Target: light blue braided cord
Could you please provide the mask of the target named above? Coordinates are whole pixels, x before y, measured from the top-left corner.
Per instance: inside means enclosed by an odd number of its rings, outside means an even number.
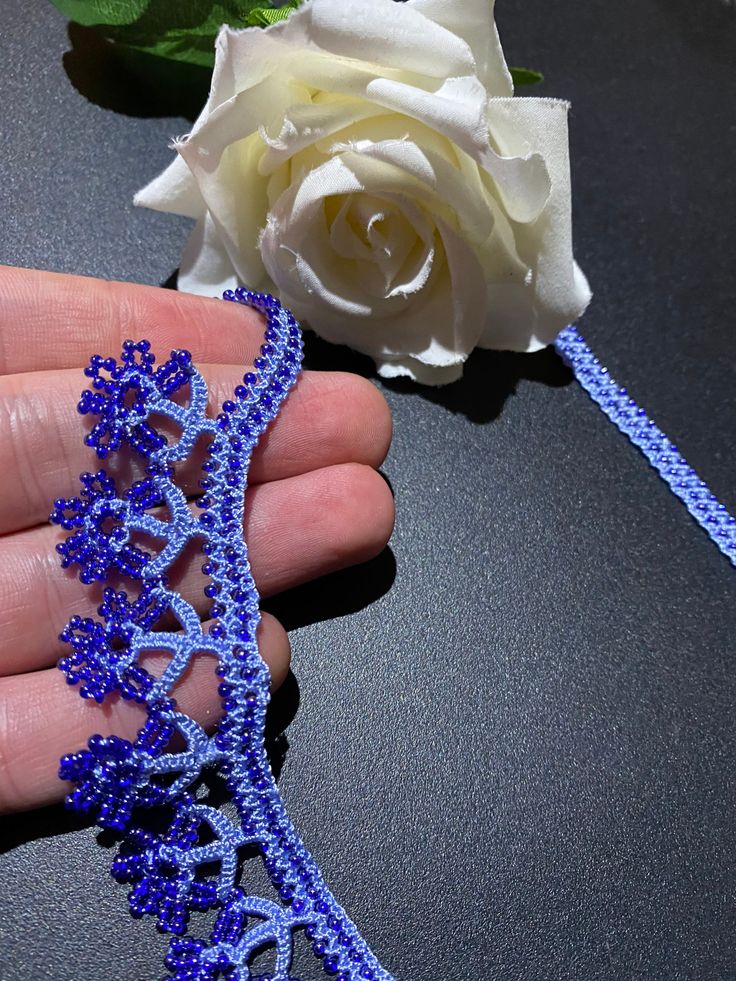
[[[640,450],[677,497],[683,502],[692,516],[731,562],[736,566],[736,520],[718,500],[665,435],[628,394],[626,389],[620,387],[592,352],[574,326],[570,326],[561,332],[553,345],[572,370],[580,384],[606,415]]]

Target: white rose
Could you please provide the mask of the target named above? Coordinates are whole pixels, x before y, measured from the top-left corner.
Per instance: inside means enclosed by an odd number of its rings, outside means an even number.
[[[566,102],[515,97],[493,20],[493,0],[308,0],[287,19],[266,29],[221,30],[210,96],[190,135],[174,143],[179,157],[135,198],[137,204],[190,216],[198,221],[181,260],[179,288],[208,295],[239,284],[275,293],[320,335],[373,356],[383,376],[408,375],[428,384],[458,379],[467,355],[477,346],[527,351],[544,346],[583,311],[591,295],[572,254]]]

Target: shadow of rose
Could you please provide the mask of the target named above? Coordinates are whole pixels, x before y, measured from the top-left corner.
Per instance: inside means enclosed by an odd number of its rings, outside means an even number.
[[[381,385],[393,392],[410,394],[442,406],[451,412],[463,415],[473,422],[483,425],[499,417],[508,398],[515,393],[520,381],[531,381],[547,385],[554,388],[566,386],[572,382],[574,376],[550,346],[532,354],[503,351],[476,350],[467,358],[462,379],[444,386],[432,387],[418,384],[407,378],[385,380],[381,378]],[[305,367],[314,370],[339,370],[353,372],[367,378],[377,378],[373,360],[346,347],[330,344],[308,330],[305,334]]]
[[[211,69],[155,56],[114,44],[94,29],[70,22],[68,32],[71,49],[63,55],[63,67],[71,83],[80,94],[94,104],[124,115],[142,118],[181,116],[190,121],[196,119],[207,98],[211,76]]]

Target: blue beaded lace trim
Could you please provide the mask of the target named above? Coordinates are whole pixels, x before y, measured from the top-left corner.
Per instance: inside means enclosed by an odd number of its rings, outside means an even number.
[[[94,355],[85,371],[93,388],[82,393],[78,412],[98,417],[85,440],[101,460],[128,445],[146,461],[145,477],[121,492],[106,470],[82,474],[80,496],[56,501],[50,519],[71,534],[57,546],[63,567],[77,566],[80,580],[87,584],[122,576],[132,581],[134,592],[105,587],[98,620],[73,616],[59,637],[72,649],[58,666],[83,697],[102,703],[111,694],[144,705],[148,716],[135,741],[93,735],[86,749],[62,758],[59,777],[75,784],[66,803],[119,835],[121,843],[111,874],[131,887],[128,899],[133,916],[155,915],[159,929],[173,935],[165,964],[176,981],[290,981],[296,931],[303,930],[326,974],[338,981],[392,981],[328,889],[287,815],[268,761],[264,734],[271,679],[258,651],[259,601],[242,532],[247,473],[254,447],[298,379],[303,344],[295,319],[273,297],[238,289],[223,298],[255,308],[266,315],[265,342],[253,367],[213,421],[206,416],[207,389],[188,352],[179,350],[157,368],[148,341],[125,341],[120,362]],[[647,415],[610,376],[573,327],[565,329],[554,345],[589,395],[642,452],[725,555],[736,565],[736,522]],[[213,735],[178,709],[170,693],[197,654],[216,657],[223,716]],[[168,585],[167,570],[191,541],[200,540],[211,624],[206,633],[195,609]],[[187,458],[201,436],[209,439],[196,518],[175,479],[174,465]],[[240,862],[258,854],[273,888],[269,898],[249,894],[237,883]],[[236,820],[197,797],[204,770],[220,775],[235,807]],[[214,911],[215,922],[207,941],[186,936],[192,912]],[[256,980],[251,969],[252,958],[267,947],[276,948],[273,972]],[[140,663],[142,653],[161,652],[171,658],[160,677],[152,676]],[[173,442],[151,424],[151,416],[167,417],[182,430]],[[159,550],[142,547],[138,535],[163,543]],[[171,398],[187,386],[190,392],[184,406]]]
[[[592,352],[574,326],[569,326],[555,339],[555,348],[572,370],[580,384],[606,415],[638,448],[721,551],[736,565],[736,521],[689,465],[674,445],[628,394],[626,389],[620,387]]]
[[[258,651],[259,600],[242,531],[248,467],[255,446],[298,378],[303,344],[295,318],[272,297],[239,289],[223,298],[255,308],[266,315],[265,341],[259,357],[215,420],[206,416],[207,388],[187,351],[176,351],[158,367],[146,341],[125,341],[120,362],[94,355],[85,371],[93,386],[82,394],[78,412],[98,418],[84,441],[103,459],[127,445],[146,461],[145,476],[123,491],[104,469],[82,475],[80,496],[55,502],[51,520],[70,533],[57,547],[63,567],[76,566],[83,584],[122,576],[134,583],[129,591],[105,587],[98,620],[74,616],[59,636],[72,649],[59,666],[83,697],[100,702],[113,695],[144,705],[148,716],[134,743],[117,737],[92,736],[86,749],[61,759],[60,778],[74,782],[67,804],[120,835],[121,844],[111,872],[119,882],[130,884],[129,901],[133,916],[155,915],[160,930],[174,935],[164,964],[177,981],[255,980],[251,961],[262,949],[275,947],[275,967],[262,981],[290,981],[296,931],[303,930],[326,974],[337,981],[392,981],[328,889],[287,815],[269,764],[265,744],[266,711],[270,696],[270,674]],[[223,715],[214,735],[179,710],[170,692],[197,654],[216,657]],[[208,582],[204,593],[212,601],[210,629],[205,633],[196,610],[167,584],[167,571],[188,544],[199,540]],[[196,517],[175,479],[174,465],[185,459],[202,436],[209,440]],[[234,818],[200,799],[200,779],[206,769],[222,777],[237,814]],[[261,862],[273,888],[268,898],[250,894],[238,884],[239,863],[249,856]],[[214,910],[215,922],[207,941],[186,935],[192,912]],[[161,652],[170,658],[160,678],[152,675],[140,664],[142,653]],[[171,441],[154,426],[152,416],[169,418],[182,432]],[[159,550],[141,545],[140,537],[162,543]],[[186,405],[171,398],[189,386]]]

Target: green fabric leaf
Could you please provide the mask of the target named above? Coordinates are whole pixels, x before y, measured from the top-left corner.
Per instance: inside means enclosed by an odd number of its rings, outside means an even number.
[[[102,35],[118,43],[139,51],[179,61],[210,67],[214,64],[214,40],[221,26],[226,23],[233,27],[265,26],[283,18],[298,5],[299,0],[289,0],[285,8],[275,8],[263,0],[50,0],[68,17],[83,25],[96,27]]]
[[[109,25],[127,25],[131,24],[144,14],[149,4],[149,0],[50,0],[54,5],[71,20],[86,26]]]
[[[537,84],[543,81],[544,77],[542,73],[528,68],[518,67],[511,67],[510,70],[514,87]]]
[[[265,27],[284,19],[299,5],[300,0],[291,0],[283,6],[276,8],[265,6],[258,7],[251,11],[246,20],[246,26],[258,26]]]

